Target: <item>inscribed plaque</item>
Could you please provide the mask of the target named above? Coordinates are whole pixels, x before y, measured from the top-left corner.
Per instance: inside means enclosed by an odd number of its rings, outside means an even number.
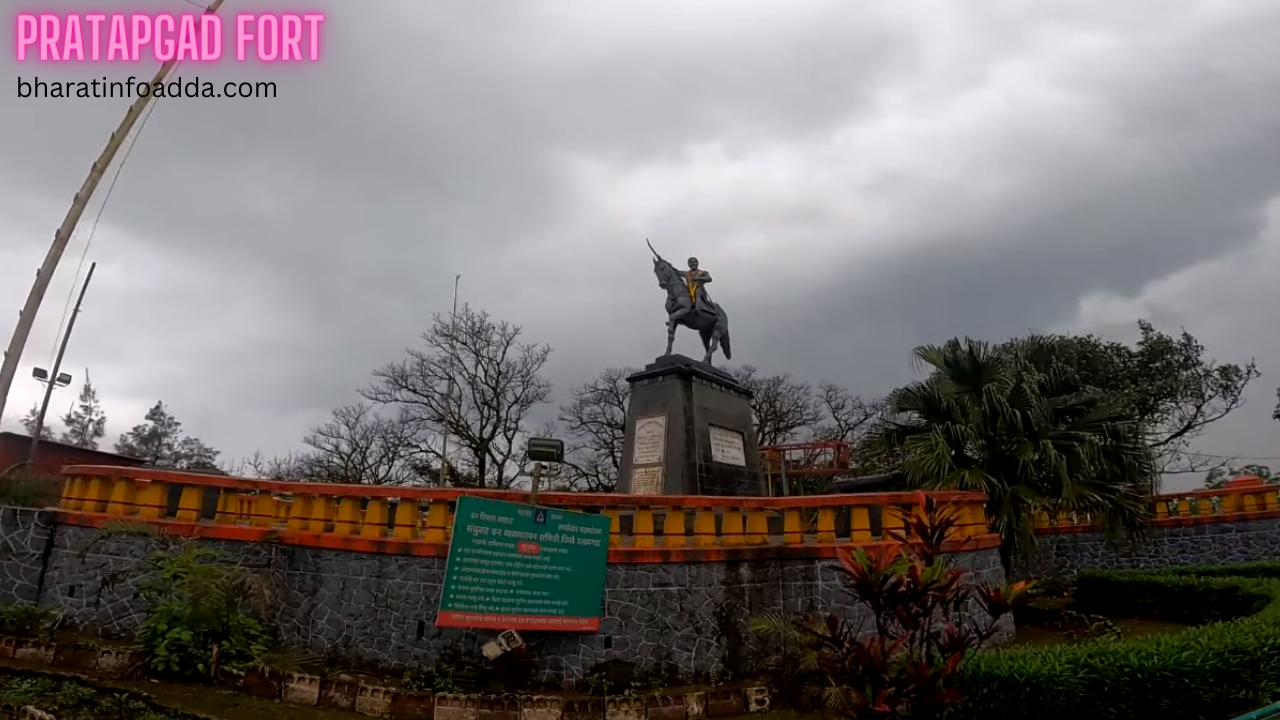
[[[713,462],[743,467],[747,465],[742,433],[714,426],[709,426],[711,456]]]
[[[633,465],[642,465],[659,464],[663,462],[665,447],[666,415],[653,416],[638,418],[636,422],[634,438]]]
[[[633,467],[631,475],[632,485],[632,494],[639,495],[658,495],[663,494],[663,466],[650,466],[648,467]]]

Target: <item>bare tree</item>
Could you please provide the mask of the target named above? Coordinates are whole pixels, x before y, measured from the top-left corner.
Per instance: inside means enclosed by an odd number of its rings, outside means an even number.
[[[839,440],[856,445],[885,414],[887,405],[883,397],[869,400],[851,393],[846,389],[828,381],[819,386],[818,403],[825,417],[814,430],[815,439],[824,440]]]
[[[311,477],[331,482],[378,485],[406,485],[422,479],[421,464],[415,462],[417,451],[414,433],[405,423],[379,415],[368,403],[359,403],[334,409],[329,420],[313,429],[304,439],[304,443],[314,449],[302,461],[309,467]]]
[[[572,403],[560,408],[559,420],[571,439],[567,463],[568,475],[561,481],[567,483],[566,489],[578,489],[590,492],[611,492],[615,490],[621,463],[630,388],[626,378],[637,371],[630,368],[608,368],[592,379],[574,388]]]
[[[809,384],[793,380],[789,374],[764,375],[753,365],[744,365],[731,371],[736,380],[753,392],[752,408],[755,416],[758,445],[762,447],[790,442],[808,434],[822,419],[822,411]]]
[[[397,409],[398,418],[415,437],[420,451],[434,466],[450,466],[446,479],[454,485],[509,488],[521,471],[525,420],[532,409],[550,400],[551,385],[540,374],[552,350],[548,345],[521,343],[521,327],[493,320],[488,314],[463,306],[456,315],[435,314],[431,329],[422,335],[425,350],[409,349],[407,359],[376,369],[373,383],[361,393],[369,401]],[[441,440],[446,433],[463,460],[451,453],[445,458]]]

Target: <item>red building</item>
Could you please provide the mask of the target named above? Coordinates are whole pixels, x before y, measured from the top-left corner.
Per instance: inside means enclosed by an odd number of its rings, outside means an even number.
[[[103,465],[129,467],[137,467],[146,464],[143,460],[109,452],[87,449],[44,439],[39,444],[34,466],[29,470],[39,475],[59,475],[63,467],[70,465]],[[29,455],[32,439],[27,435],[11,432],[0,432],[0,473],[13,466],[25,462]]]

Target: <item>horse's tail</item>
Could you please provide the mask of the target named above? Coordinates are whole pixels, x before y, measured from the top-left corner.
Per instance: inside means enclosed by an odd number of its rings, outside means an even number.
[[[720,340],[720,345],[726,360],[731,360],[732,358],[731,345],[729,333],[726,328]]]

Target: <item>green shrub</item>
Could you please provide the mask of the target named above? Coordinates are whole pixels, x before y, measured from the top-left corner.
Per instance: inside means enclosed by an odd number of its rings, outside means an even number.
[[[0,475],[0,505],[16,507],[37,508],[56,507],[59,503],[65,482],[63,478],[35,475],[18,466]],[[0,467],[0,472],[6,470]]]
[[[56,624],[59,618],[57,613],[51,610],[32,603],[19,602],[11,605],[0,605],[0,635],[23,637],[43,637],[48,635]]]
[[[1225,720],[1263,706],[1280,696],[1280,563],[1254,563],[1248,565],[1139,571],[1090,572],[1081,575],[1077,595],[1093,612],[1159,614],[1169,618],[1200,621],[1224,620],[1170,634],[1051,647],[1018,647],[981,653],[970,658],[963,667],[961,685],[966,701],[953,717],[977,720],[1100,720],[1150,717],[1165,720]]]

